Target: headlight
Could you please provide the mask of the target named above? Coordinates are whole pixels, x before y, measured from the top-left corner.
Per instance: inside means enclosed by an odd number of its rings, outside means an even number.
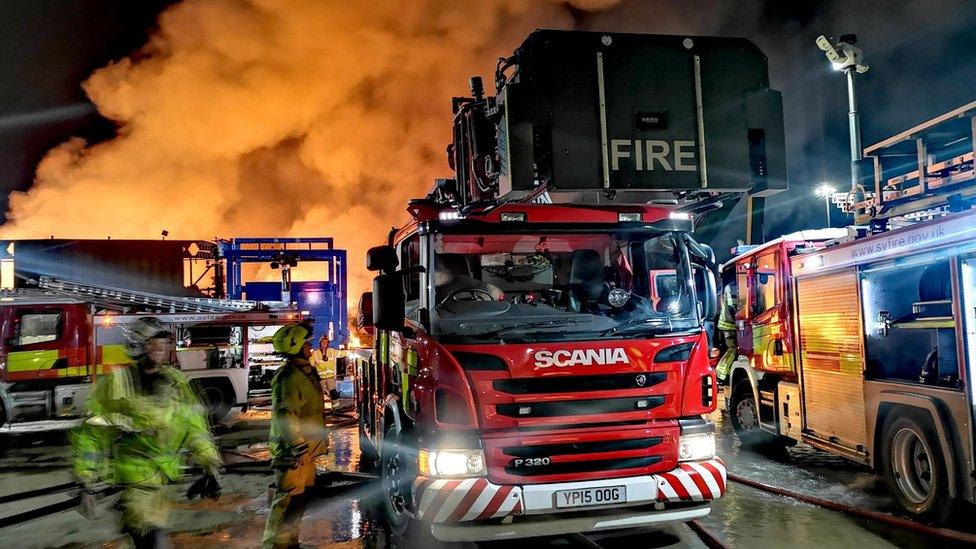
[[[698,461],[711,459],[715,457],[716,451],[715,439],[713,433],[700,433],[680,436],[679,443],[679,461]]]
[[[437,451],[425,449],[420,449],[418,457],[418,468],[421,475],[430,476],[469,477],[484,476],[486,472],[484,454],[482,450],[441,450]]]

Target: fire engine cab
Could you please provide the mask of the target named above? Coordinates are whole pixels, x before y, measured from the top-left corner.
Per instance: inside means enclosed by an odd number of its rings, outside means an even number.
[[[841,201],[864,227],[799,232],[741,252],[723,266],[723,281],[737,287],[736,339],[741,358],[730,371],[727,403],[734,427],[744,441],[800,441],[880,470],[899,503],[912,515],[940,522],[948,518],[954,501],[976,501],[976,469],[974,465],[974,377],[976,365],[976,211],[971,209],[976,188],[973,175],[973,103],[864,150],[875,167],[875,181],[859,190],[857,199]]]

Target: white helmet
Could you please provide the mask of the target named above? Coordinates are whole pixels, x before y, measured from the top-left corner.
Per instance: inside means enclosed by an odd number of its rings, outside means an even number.
[[[172,332],[156,318],[152,317],[144,317],[129,325],[125,325],[123,331],[125,346],[125,353],[132,358],[139,358],[146,354],[149,340],[156,338],[172,337]]]

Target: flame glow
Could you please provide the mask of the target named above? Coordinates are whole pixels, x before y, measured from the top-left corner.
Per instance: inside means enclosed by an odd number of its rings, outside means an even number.
[[[422,0],[407,2],[349,2],[314,0],[185,0],[162,13],[157,32],[139,53],[95,71],[82,86],[101,114],[118,123],[118,138],[94,145],[76,137],[52,149],[38,166],[34,187],[11,196],[7,223],[0,231],[3,237],[156,238],[163,228],[174,238],[287,235],[332,237],[350,253],[350,296],[356,296],[367,284],[366,272],[359,268],[365,249],[383,239],[389,226],[404,222],[406,199],[426,193],[434,178],[449,174],[444,149],[450,138],[450,96],[467,94],[466,78],[473,73],[489,77],[496,58],[507,54],[535,27],[572,27],[574,10],[597,10],[614,4],[616,0],[498,0],[462,3],[451,0]]]

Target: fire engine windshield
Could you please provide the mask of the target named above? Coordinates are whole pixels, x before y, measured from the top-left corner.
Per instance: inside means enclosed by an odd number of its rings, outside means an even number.
[[[469,342],[505,340],[546,341],[591,339],[597,337],[630,337],[696,329],[699,325],[694,288],[684,241],[670,233],[648,234],[561,234],[438,235],[434,241],[435,267],[431,278],[433,305],[437,320],[434,330],[444,339]]]

